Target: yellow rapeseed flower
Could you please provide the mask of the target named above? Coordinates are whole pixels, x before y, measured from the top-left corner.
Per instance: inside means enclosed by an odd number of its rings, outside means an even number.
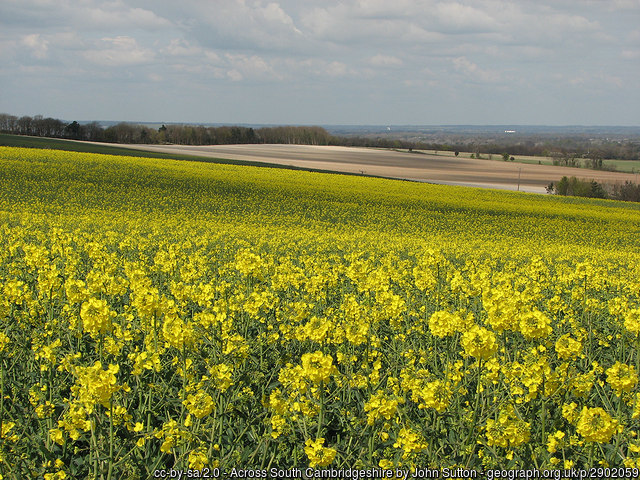
[[[327,466],[332,463],[337,453],[336,449],[324,447],[325,438],[319,438],[314,441],[310,439],[306,439],[304,451],[309,459],[309,464],[310,468]]]
[[[516,415],[514,407],[511,405],[505,409],[501,410],[497,420],[489,419],[485,427],[486,436],[488,445],[493,446],[499,446],[505,448],[518,446],[529,441],[530,435],[530,423],[524,421]]]
[[[497,351],[498,347],[494,333],[487,329],[478,325],[475,325],[465,332],[462,337],[461,343],[467,355],[475,357],[475,358],[485,360],[489,358]]]
[[[112,319],[116,316],[116,312],[111,310],[105,299],[91,298],[82,304],[80,312],[80,316],[83,322],[83,328],[94,337],[102,333],[110,332],[112,328]]]
[[[74,395],[76,401],[84,407],[88,413],[92,413],[95,406],[99,404],[105,407],[109,407],[109,403],[113,394],[121,388],[117,383],[116,375],[119,371],[119,366],[110,364],[107,370],[103,370],[101,362],[97,361],[92,367],[76,367],[75,372],[77,379],[75,385],[71,387],[71,391]]]
[[[542,312],[538,310],[534,310],[521,315],[519,324],[520,330],[525,339],[529,340],[548,337],[552,332],[551,319]]]
[[[612,418],[609,414],[600,407],[590,408],[585,406],[580,413],[576,427],[577,433],[581,435],[586,441],[602,443],[607,443],[618,429],[618,422]]]
[[[367,424],[372,425],[379,419],[384,419],[389,420],[396,414],[399,404],[403,403],[403,399],[395,396],[387,396],[383,390],[379,390],[364,404],[364,409],[367,414]]]
[[[607,381],[618,396],[619,396],[624,392],[629,392],[638,384],[638,374],[635,368],[617,361],[613,366],[606,370],[607,377]]]
[[[413,454],[426,450],[428,448],[428,444],[424,439],[421,434],[409,428],[404,427],[400,430],[396,441],[393,446],[402,450],[402,458],[404,459],[408,458]]]
[[[560,359],[568,360],[578,358],[582,352],[582,342],[573,338],[570,334],[565,334],[558,338],[555,344],[555,350],[557,354]]]
[[[333,359],[330,355],[326,355],[319,351],[303,354],[301,358],[303,376],[317,384],[321,382],[327,382],[331,376],[337,373],[337,369],[333,363]]]

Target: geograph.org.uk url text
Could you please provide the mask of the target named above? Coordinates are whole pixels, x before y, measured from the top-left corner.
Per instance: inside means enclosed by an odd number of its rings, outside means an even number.
[[[414,479],[448,478],[455,479],[463,478],[492,480],[497,479],[551,479],[555,480],[566,479],[616,479],[634,479],[640,477],[640,470],[636,468],[601,468],[580,469],[576,468],[568,469],[491,469],[484,471],[478,471],[473,469],[451,468],[433,469],[429,468],[401,469],[381,469],[375,468],[367,469],[299,468],[281,469],[276,467],[268,469],[252,469],[234,468],[224,471],[216,468],[197,470],[161,469],[155,471],[153,477],[161,479],[184,479],[201,478],[224,479],[292,479],[306,480],[315,479],[350,480],[375,479],[399,479],[403,480]]]

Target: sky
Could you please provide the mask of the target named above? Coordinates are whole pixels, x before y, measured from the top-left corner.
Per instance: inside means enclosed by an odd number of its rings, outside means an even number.
[[[313,0],[0,0],[0,113],[49,116],[66,120],[98,120],[152,122],[346,125],[489,125],[640,125],[640,0],[457,0],[355,0],[351,1]]]

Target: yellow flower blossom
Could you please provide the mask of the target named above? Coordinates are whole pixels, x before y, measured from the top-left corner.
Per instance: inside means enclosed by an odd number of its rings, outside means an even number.
[[[556,453],[558,450],[564,446],[564,441],[565,433],[561,431],[557,431],[553,434],[549,434],[547,442],[547,451],[552,454]]]
[[[94,408],[98,404],[108,408],[113,394],[121,388],[117,383],[116,375],[119,371],[119,365],[109,365],[107,370],[103,370],[102,365],[98,360],[92,367],[78,367],[75,369],[76,383],[71,389],[76,401],[84,407],[88,413],[92,413]]]
[[[638,375],[635,368],[617,361],[613,366],[606,370],[607,377],[607,381],[618,397],[624,392],[629,392],[638,384]]]
[[[302,368],[302,374],[312,382],[315,383],[326,382],[338,371],[333,362],[331,355],[326,355],[319,351],[316,352],[303,354],[301,358]]]
[[[586,441],[602,443],[607,443],[618,429],[618,422],[610,417],[611,416],[600,407],[590,408],[585,406],[580,413],[577,423],[576,428],[577,433],[581,435]]]
[[[215,406],[211,395],[201,390],[197,390],[195,394],[189,394],[183,402],[189,412],[200,419],[208,415],[213,411]]]
[[[499,446],[505,448],[518,446],[529,441],[530,435],[530,423],[520,419],[515,413],[513,406],[509,406],[505,409],[501,410],[497,420],[488,419],[485,428],[487,444],[491,446]]]
[[[552,332],[551,319],[539,310],[533,310],[522,315],[519,322],[520,331],[527,340],[529,340],[548,337]]]
[[[582,352],[582,342],[573,338],[569,334],[565,334],[558,338],[555,344],[555,350],[559,358],[566,360],[574,359],[580,356]]]
[[[310,439],[306,440],[304,449],[305,453],[309,459],[309,465],[311,468],[328,466],[332,463],[337,453],[336,449],[324,447],[324,438],[319,438],[314,441]]]
[[[367,414],[367,424],[372,425],[377,421],[375,420],[384,419],[389,420],[396,414],[399,404],[403,403],[403,399],[395,396],[387,396],[383,390],[378,390],[365,404],[364,409]]]
[[[627,310],[624,314],[624,325],[628,332],[636,336],[640,335],[640,308],[636,308]]]
[[[461,342],[466,354],[477,358],[483,360],[490,358],[498,349],[496,338],[494,333],[487,329],[477,325],[475,325],[463,334]]]
[[[404,459],[408,458],[413,454],[426,450],[428,448],[428,444],[424,439],[421,434],[409,428],[402,428],[399,432],[396,441],[393,446],[398,449],[402,450],[402,458]]]
[[[116,312],[112,311],[105,299],[91,298],[82,304],[80,312],[80,316],[83,322],[83,328],[94,337],[102,333],[110,332],[112,328],[112,319],[116,316]]]

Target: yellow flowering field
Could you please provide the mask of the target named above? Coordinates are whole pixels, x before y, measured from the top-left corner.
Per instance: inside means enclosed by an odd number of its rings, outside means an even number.
[[[148,479],[159,469],[174,469],[227,478],[245,468],[260,476],[287,469],[455,469],[532,468],[547,469],[639,467],[640,391],[637,384],[640,361],[640,212],[638,205],[265,168],[0,147],[0,477],[5,478],[63,478]],[[638,470],[616,471],[628,477]]]

